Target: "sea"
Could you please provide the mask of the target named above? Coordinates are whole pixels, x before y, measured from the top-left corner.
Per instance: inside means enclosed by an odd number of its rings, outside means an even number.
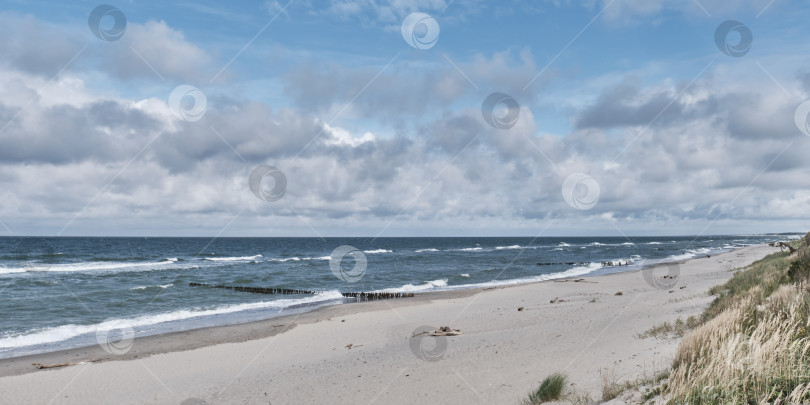
[[[572,277],[586,277],[624,271],[724,252],[750,245],[798,238],[798,234],[765,234],[662,237],[422,237],[391,238],[275,238],[99,237],[0,237],[0,359],[100,344],[99,337],[117,333],[121,339],[247,322],[310,311],[319,307],[346,304],[357,299],[341,295],[346,292],[397,292],[410,293],[501,286]],[[299,290],[298,294],[256,294],[229,289],[193,286],[189,283]]]

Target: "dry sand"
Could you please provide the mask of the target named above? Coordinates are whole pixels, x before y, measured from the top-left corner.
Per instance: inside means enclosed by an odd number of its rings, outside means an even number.
[[[587,278],[579,282],[545,282],[502,288],[426,294],[414,298],[342,305],[293,316],[246,324],[136,339],[130,351],[121,357],[107,354],[98,347],[0,361],[0,403],[60,403],[81,404],[104,403],[214,404],[225,403],[320,404],[365,403],[398,404],[516,404],[547,375],[560,371],[569,374],[573,391],[601,399],[601,373],[612,374],[616,380],[632,380],[669,367],[678,339],[640,338],[635,335],[663,322],[700,314],[712,299],[706,290],[731,278],[733,271],[777,250],[767,246],[753,246],[719,255],[690,260],[678,266],[679,275],[671,289],[652,287],[641,271]],[[443,325],[462,330],[463,335],[437,338],[412,334],[424,325],[437,329]],[[83,363],[61,368],[37,370],[30,364]],[[666,273],[666,268],[653,271],[660,282]],[[435,352],[441,356],[430,361],[423,358]]]

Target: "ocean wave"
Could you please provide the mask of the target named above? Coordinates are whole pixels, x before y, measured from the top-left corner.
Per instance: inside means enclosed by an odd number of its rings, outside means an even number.
[[[146,257],[110,257],[97,256],[86,259],[91,262],[124,262],[143,261],[150,259]]]
[[[447,279],[439,279],[437,280],[429,281],[419,285],[407,284],[400,287],[390,288],[379,290],[373,292],[390,293],[413,292],[421,292],[433,289],[446,287],[448,286]]]
[[[164,285],[146,286],[140,286],[131,288],[130,290],[145,290],[151,288],[156,288],[165,289],[173,286],[175,284],[172,283]]]
[[[470,276],[470,274],[466,273],[463,273],[459,274],[459,276],[465,278],[469,278]]]
[[[246,261],[255,260],[260,258],[263,256],[260,254],[252,256],[232,257],[210,257],[204,258],[204,260],[211,261],[221,261],[225,262],[232,261]]]
[[[512,245],[508,246],[498,246],[494,248],[497,250],[510,250],[519,249],[523,248],[519,245]]]
[[[280,262],[297,261],[301,261],[302,259],[298,257],[291,257],[287,258],[277,258],[269,259],[266,261],[276,262]]]
[[[574,267],[570,269],[560,272],[545,274],[529,277],[520,278],[505,280],[496,280],[480,283],[452,286],[446,289],[488,288],[493,287],[526,284],[536,282],[587,275],[594,272],[602,268],[601,263],[590,263],[587,265]]]
[[[598,242],[593,242],[588,245],[592,246],[605,246],[605,244]]]
[[[561,242],[556,246],[561,247],[567,247],[572,246],[564,242]]]
[[[119,330],[124,328],[141,329],[145,327],[162,323],[189,319],[199,317],[226,314],[250,310],[277,308],[282,309],[296,305],[326,302],[344,298],[337,290],[330,290],[305,298],[289,299],[217,306],[212,308],[195,308],[151,315],[146,315],[134,318],[114,319],[92,325],[82,325],[70,324],[54,327],[23,332],[23,333],[0,335],[0,348],[14,348],[58,342],[99,332]]]
[[[429,252],[437,252],[440,250],[433,248],[427,248],[423,249],[419,249],[415,250],[416,253]]]
[[[663,244],[660,242],[656,242],[655,241],[646,243],[648,245],[659,245]]]
[[[455,249],[455,251],[461,251],[465,252],[476,251],[481,251],[484,249],[481,247],[471,247],[469,248],[465,248]]]
[[[300,261],[321,260],[331,260],[331,256],[322,256],[318,257],[299,257],[277,258],[273,258],[265,260],[271,262],[282,262],[280,263],[292,261],[296,262]]]
[[[32,263],[28,266],[24,267],[0,267],[0,275],[7,274],[31,272],[73,272],[96,271],[123,270],[122,269],[138,270],[157,269],[171,265],[175,262],[164,261],[160,262],[131,263],[109,262],[87,262],[54,264]]]
[[[701,248],[697,249],[690,249],[679,255],[671,255],[660,261],[663,263],[670,262],[674,262],[692,259],[698,256],[706,255],[711,253],[711,249],[707,248]]]
[[[367,250],[363,251],[364,253],[369,254],[388,253],[393,253],[393,251],[392,250],[382,249],[377,249],[373,250]]]

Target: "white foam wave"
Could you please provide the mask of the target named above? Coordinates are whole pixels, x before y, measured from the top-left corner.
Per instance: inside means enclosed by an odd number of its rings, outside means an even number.
[[[169,284],[164,285],[146,286],[140,286],[131,288],[130,290],[144,290],[150,288],[158,288],[165,289],[170,287],[174,285],[175,284],[171,283]]]
[[[275,258],[267,259],[268,262],[280,262],[280,263],[293,261],[294,262],[302,261],[319,260],[331,260],[331,256],[311,257],[299,257],[293,256],[295,257],[281,258]]]
[[[572,246],[564,242],[561,242],[556,246],[561,247],[567,247]]]
[[[484,249],[481,247],[472,247],[470,248],[465,248],[455,249],[458,251],[466,251],[464,252],[471,251],[480,251]]]
[[[440,250],[433,248],[428,248],[424,249],[419,249],[415,250],[416,253],[427,252],[437,252]]]
[[[470,274],[466,273],[462,273],[459,275],[460,277],[469,278],[470,276]]]
[[[233,261],[246,261],[255,260],[260,258],[263,256],[260,254],[258,255],[251,256],[233,257],[216,257],[206,258],[203,260],[212,261],[220,261],[224,262]]]
[[[218,306],[211,308],[196,308],[179,310],[171,312],[123,319],[115,319],[92,325],[81,325],[71,324],[25,332],[21,334],[15,334],[0,336],[0,348],[14,348],[58,342],[84,335],[97,333],[99,331],[109,331],[127,328],[139,329],[144,327],[172,321],[184,320],[199,317],[226,314],[249,310],[277,308],[282,309],[294,305],[323,302],[344,298],[337,290],[331,290],[310,297],[294,299],[283,299],[271,301]]]
[[[508,246],[498,246],[494,248],[497,250],[510,250],[519,249],[523,248],[519,245],[512,245]]]
[[[535,282],[552,280],[556,279],[580,276],[586,275],[602,268],[601,263],[589,263],[588,265],[575,267],[561,272],[546,274],[524,278],[506,280],[502,280],[471,284],[452,286],[448,289],[484,288],[513,285],[524,284]]]
[[[660,242],[656,242],[655,241],[646,243],[648,245],[659,245],[663,244]]]
[[[387,253],[391,253],[393,252],[392,250],[382,249],[377,249],[373,250],[367,250],[363,251],[364,253],[369,254]]]
[[[0,267],[0,274],[8,274],[29,272],[71,272],[94,271],[103,271],[127,269],[138,270],[164,268],[171,265],[176,262],[166,261],[159,262],[137,262],[133,263],[125,262],[86,262],[48,265],[37,263],[33,263],[28,267]]]
[[[268,259],[268,261],[277,262],[299,261],[303,260],[302,259],[297,257],[290,257],[288,258],[280,258]]]
[[[711,250],[707,248],[702,248],[698,249],[692,249],[686,250],[683,254],[677,255],[670,255],[661,262],[668,262],[681,261],[691,259],[700,256],[705,255],[711,252]]]
[[[171,262],[176,262],[180,259],[176,258],[167,258],[165,259],[164,260],[164,261]]]
[[[593,242],[588,245],[592,246],[604,246],[605,244],[598,242]]]
[[[429,281],[423,284],[417,285],[407,284],[400,287],[384,289],[375,291],[374,292],[392,293],[407,292],[420,292],[429,290],[439,288],[447,287],[447,279],[439,279],[437,280]]]

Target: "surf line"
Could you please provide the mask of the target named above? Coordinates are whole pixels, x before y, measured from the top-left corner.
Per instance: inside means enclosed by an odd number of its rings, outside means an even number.
[[[314,295],[319,292],[305,290],[276,288],[272,288],[241,286],[215,285],[191,282],[188,286],[197,287],[202,287],[226,289],[243,292],[266,294],[307,294]],[[355,298],[359,301],[364,301],[385,299],[404,298],[414,297],[414,293],[395,293],[373,292],[340,292],[344,297]]]
[[[563,265],[588,265],[591,263],[587,262],[538,262],[537,265],[540,266]]]

